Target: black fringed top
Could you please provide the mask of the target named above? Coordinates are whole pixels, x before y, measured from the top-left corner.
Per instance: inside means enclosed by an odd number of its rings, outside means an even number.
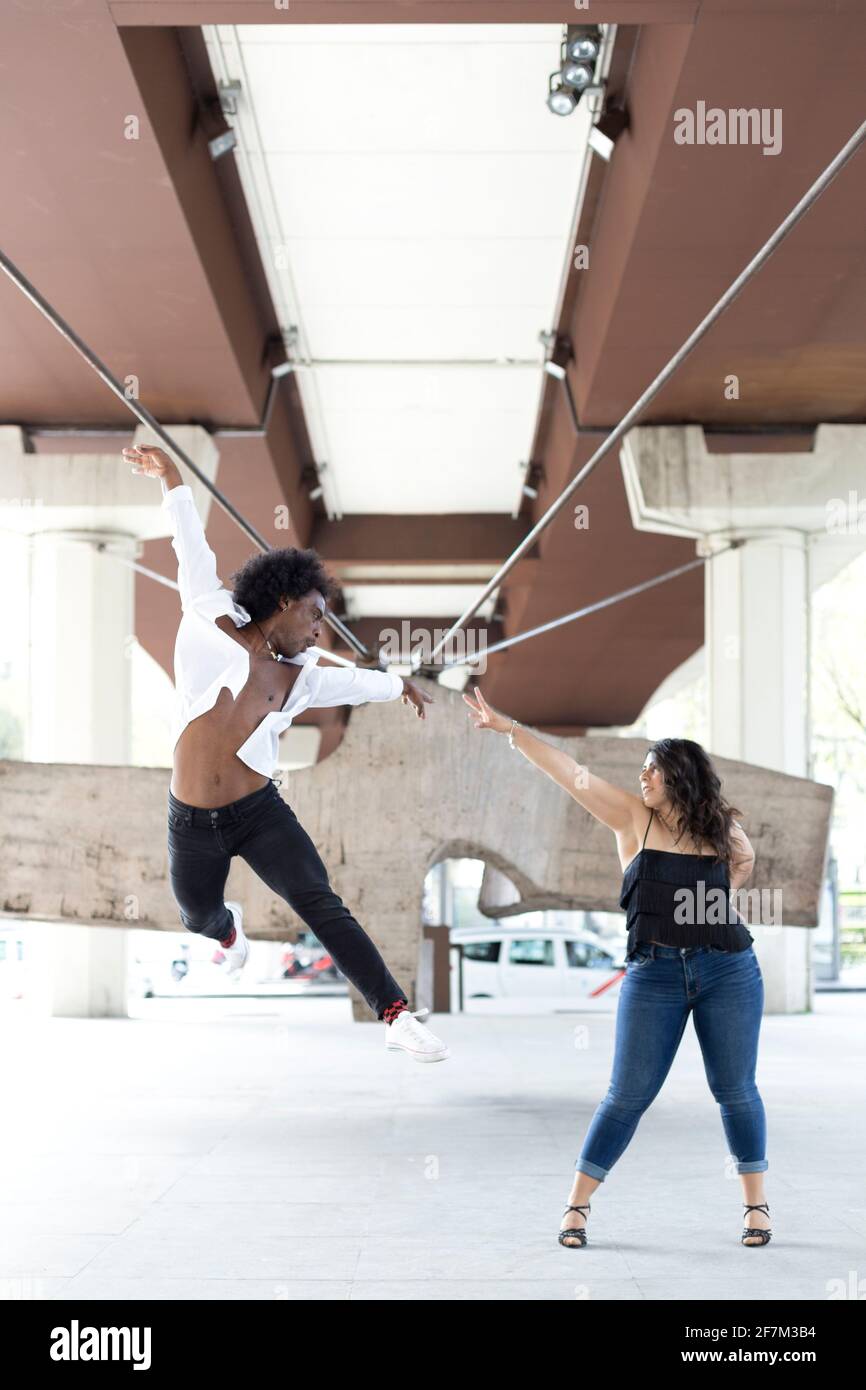
[[[625,959],[634,956],[637,943],[653,940],[675,947],[712,945],[735,953],[748,949],[754,939],[730,900],[730,883],[728,865],[711,855],[687,854],[645,848],[645,842],[653,815],[651,811],[643,846],[625,870],[619,905],[627,914],[628,939]]]

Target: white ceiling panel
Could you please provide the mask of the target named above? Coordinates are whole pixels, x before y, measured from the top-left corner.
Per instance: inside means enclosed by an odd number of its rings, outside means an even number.
[[[466,305],[429,304],[403,308],[396,306],[317,306],[308,318],[308,339],[313,360],[377,359],[388,362],[396,360],[476,361],[480,363],[509,359],[532,363],[533,378],[538,386],[539,368],[535,363],[540,355],[538,334],[546,306],[499,306],[482,311]],[[502,396],[508,395],[507,384],[501,381],[498,388]]]
[[[265,30],[260,39],[246,26],[240,32],[246,74],[254,92],[262,144],[268,152],[428,152],[439,157],[483,152],[580,153],[579,122],[552,116],[545,104],[548,74],[559,66],[560,27],[554,25],[520,26],[508,41],[490,36],[484,41],[466,41],[462,26],[445,26],[431,36],[431,27],[406,26],[399,41],[383,41],[375,26],[305,28],[304,42],[273,43]]]
[[[558,223],[564,236],[573,204],[579,165],[574,154],[494,151],[472,152],[451,151],[441,157],[427,152],[352,152],[322,153],[315,152],[273,153],[267,157],[274,190],[283,215],[282,226],[286,239],[335,235],[343,242],[348,231],[351,238],[425,236],[437,238],[470,237],[495,241],[501,238],[550,238]],[[521,284],[503,288],[506,300]]]
[[[477,595],[479,590],[477,585],[439,584],[417,584],[409,588],[403,585],[376,584],[372,585],[347,585],[342,588],[347,607],[347,616],[353,620],[366,617],[392,616],[408,618],[457,614],[465,610]],[[497,594],[495,590],[479,609],[479,617],[488,618],[492,614]]]
[[[282,327],[297,329],[300,388],[331,516],[357,512],[515,512],[519,499],[543,381],[540,332],[552,326],[586,150],[590,118],[583,102],[569,119],[556,118],[545,106],[548,74],[558,67],[561,25],[287,26],[207,27],[204,32],[217,79],[240,81],[236,157]],[[508,359],[519,365],[492,367]]]
[[[562,238],[553,236],[532,239],[500,235],[495,241],[449,237],[414,236],[398,239],[386,233],[374,239],[335,234],[332,227],[330,235],[312,239],[294,239],[291,244],[292,266],[299,283],[304,286],[306,302],[320,307],[391,306],[412,310],[417,305],[469,306],[476,309],[526,305],[548,316],[551,295],[556,293]],[[279,265],[276,242],[271,242],[274,267]]]
[[[433,513],[509,511],[520,483],[519,462],[528,447],[527,420],[532,420],[537,396],[537,374],[534,369],[458,368],[320,368],[317,378],[334,458],[353,458],[354,466],[341,468],[337,482],[344,511]]]

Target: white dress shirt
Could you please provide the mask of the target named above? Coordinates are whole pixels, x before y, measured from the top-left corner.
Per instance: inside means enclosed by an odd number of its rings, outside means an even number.
[[[227,614],[238,628],[252,621],[248,612],[236,602],[217,576],[215,556],[209,547],[190,486],[185,484],[169,489],[162,478],[163,508],[172,519],[172,545],[178,558],[178,580],[182,613],[174,651],[175,703],[172,720],[173,747],[190,721],[214,707],[222,687],[226,686],[236,699],[249,678],[250,656],[246,648],[215,624],[215,618]],[[319,668],[318,654],[307,651],[285,660],[302,668],[282,708],[268,713],[235,754],[251,768],[271,778],[277,771],[278,737],[304,708],[393,700],[403,694],[403,679],[396,674],[350,667]]]

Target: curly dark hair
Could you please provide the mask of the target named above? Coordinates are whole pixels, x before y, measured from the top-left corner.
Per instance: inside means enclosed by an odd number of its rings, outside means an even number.
[[[316,588],[327,602],[335,596],[338,586],[326,572],[322,559],[314,549],[274,548],[251,556],[240,569],[230,576],[235,602],[246,610],[252,619],[258,621],[271,616],[278,608],[281,594],[297,601]]]
[[[672,804],[680,835],[688,832],[699,844],[706,839],[713,847],[715,860],[729,863],[733,850],[731,831],[734,817],[742,815],[741,811],[727,803],[721,793],[721,782],[708,755],[701,745],[689,739],[664,738],[653,743],[649,749],[663,773],[667,795]]]

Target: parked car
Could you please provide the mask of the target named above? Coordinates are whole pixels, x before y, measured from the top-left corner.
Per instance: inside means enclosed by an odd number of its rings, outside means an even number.
[[[554,1007],[612,1008],[616,993],[614,987],[624,968],[627,936],[606,939],[586,930],[562,928],[528,928],[524,922],[513,925],[497,921],[488,929],[479,927],[451,930],[451,946],[461,946],[464,1006],[475,1000],[511,1000],[534,1001]],[[453,1008],[458,1006],[455,970]]]

